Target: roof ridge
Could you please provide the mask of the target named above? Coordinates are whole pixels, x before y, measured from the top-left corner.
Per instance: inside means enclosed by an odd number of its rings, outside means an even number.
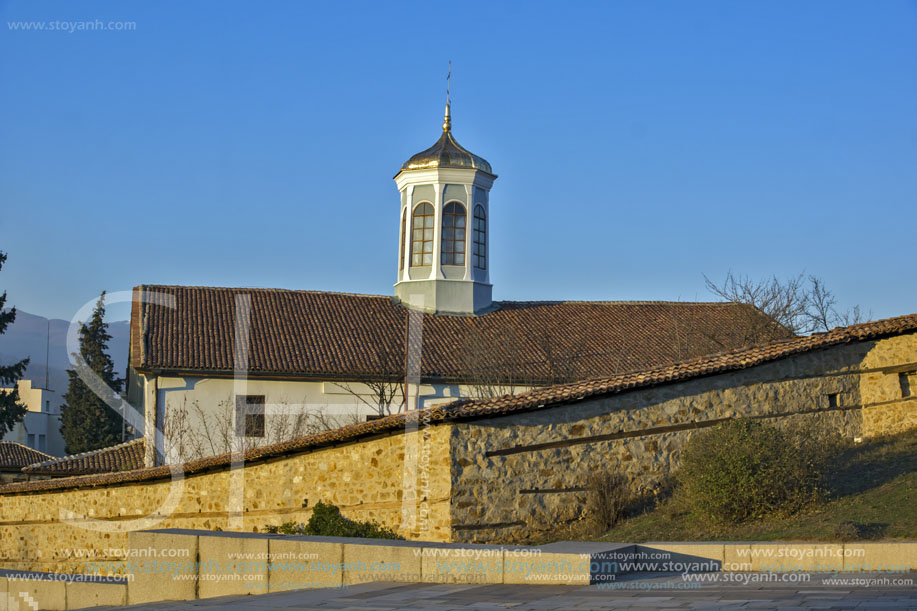
[[[26,467],[29,468],[45,466],[52,464],[63,462],[67,460],[74,460],[89,457],[104,452],[118,449],[140,442],[144,441],[143,436],[114,445],[75,454],[66,455],[62,457],[51,457],[51,459],[31,464]]]
[[[19,447],[29,451],[45,455],[50,457],[51,455],[44,452],[31,447],[22,443],[16,441],[6,440],[0,440],[0,444],[6,444]]]
[[[242,290],[268,292],[297,293],[304,293],[330,295],[341,295],[359,297],[365,297],[391,299],[393,298],[387,295],[358,293],[310,289],[294,289],[273,287],[229,286],[182,285],[158,284],[141,284],[134,288],[149,290],[158,288],[163,289],[202,289],[220,291],[237,291]]]
[[[743,305],[747,305],[734,302],[724,301],[682,301],[660,300],[525,300],[519,301],[499,300],[495,303],[500,303],[533,305],[570,304],[587,304],[610,305],[689,305],[693,306],[702,305],[720,305],[724,306]]]
[[[220,291],[231,291],[246,290],[266,292],[299,293],[361,297],[388,299],[394,299],[389,295],[341,291],[310,289],[296,289],[277,287],[225,286],[156,284],[142,284],[135,287],[149,290],[157,288],[166,289],[200,289]],[[720,305],[724,306],[739,305],[747,305],[726,301],[694,301],[672,300],[629,300],[597,299],[577,300],[573,299],[541,300],[526,300],[494,300],[499,304],[532,305],[575,304],[625,305]]]

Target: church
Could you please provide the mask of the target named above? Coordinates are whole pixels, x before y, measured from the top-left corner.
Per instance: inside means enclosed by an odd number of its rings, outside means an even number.
[[[464,149],[453,136],[450,103],[446,104],[441,134],[433,146],[407,159],[395,176],[401,206],[392,206],[394,289],[390,296],[295,290],[145,285],[135,286],[130,331],[128,400],[144,414],[146,465],[183,461],[229,451],[234,439],[251,448],[409,410],[467,399],[487,399],[552,385],[613,376],[732,350],[754,343],[750,329],[760,329],[764,314],[749,306],[727,303],[653,302],[493,301],[491,242],[501,238],[501,229],[490,225],[491,190],[498,176],[487,160]],[[767,341],[791,337],[787,330],[767,319]]]

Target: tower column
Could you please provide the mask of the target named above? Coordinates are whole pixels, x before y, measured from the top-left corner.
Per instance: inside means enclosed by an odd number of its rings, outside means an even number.
[[[473,215],[474,205],[473,196],[474,188],[472,184],[465,184],[466,198],[465,240],[465,258],[464,256],[465,267],[464,280],[472,280],[472,256],[473,248],[472,239]]]
[[[430,279],[443,279],[441,249],[441,240],[443,209],[443,196],[444,184],[438,182],[433,185],[435,190],[434,197],[434,221],[433,244],[433,254],[432,267]]]
[[[402,246],[404,254],[404,265],[399,271],[399,281],[405,281],[410,279],[409,272],[411,261],[412,229],[412,215],[413,207],[414,185],[406,185],[406,203],[402,212],[404,220],[404,234],[402,237],[403,242]]]

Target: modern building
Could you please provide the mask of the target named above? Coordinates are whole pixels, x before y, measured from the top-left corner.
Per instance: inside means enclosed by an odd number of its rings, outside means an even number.
[[[65,452],[65,445],[61,432],[61,416],[60,407],[63,401],[60,393],[44,388],[32,386],[32,380],[19,380],[17,386],[21,404],[26,406],[27,412],[21,422],[17,423],[13,429],[2,438],[3,441],[12,441],[46,454],[53,456],[63,456]],[[7,393],[13,390],[9,388],[0,388],[0,393]]]

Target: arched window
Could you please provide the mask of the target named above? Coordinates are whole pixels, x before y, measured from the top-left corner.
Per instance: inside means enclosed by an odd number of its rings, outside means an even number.
[[[465,249],[466,215],[465,208],[461,203],[451,202],[444,207],[442,230],[441,263],[445,265],[465,265]]]
[[[433,206],[429,203],[422,203],[414,208],[412,220],[412,247],[411,266],[432,266],[433,231],[434,227],[434,213]]]
[[[475,268],[486,269],[486,214],[483,206],[477,205],[474,210],[473,229],[473,262]]]
[[[399,256],[399,269],[403,269],[405,261],[405,243],[406,237],[405,233],[406,227],[406,208],[402,215],[401,230],[399,235],[400,239]]]

